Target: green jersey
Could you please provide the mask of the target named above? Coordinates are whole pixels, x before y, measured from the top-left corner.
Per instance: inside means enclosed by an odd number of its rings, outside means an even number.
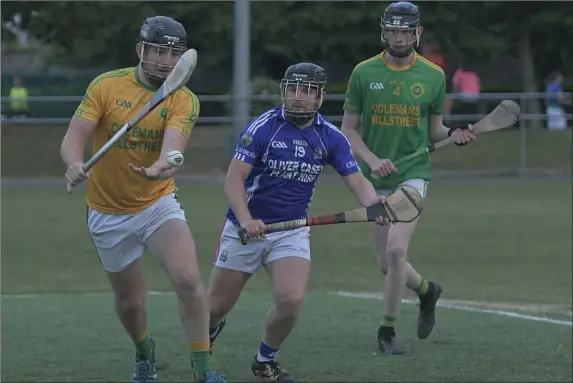
[[[345,99],[344,108],[348,112],[361,114],[362,128],[362,138],[369,149],[380,158],[394,161],[428,145],[428,129],[429,115],[443,115],[445,96],[445,75],[441,68],[416,54],[411,64],[406,67],[394,67],[384,62],[383,53],[357,64],[351,75]],[[362,160],[360,165],[364,174],[369,178],[377,189],[393,189],[404,180],[418,178],[428,181],[431,179],[429,156],[400,166],[398,174],[394,173],[384,178],[372,179],[370,169]]]

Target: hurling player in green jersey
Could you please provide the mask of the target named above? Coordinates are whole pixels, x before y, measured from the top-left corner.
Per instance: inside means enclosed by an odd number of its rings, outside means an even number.
[[[361,160],[362,170],[375,186],[379,193],[386,196],[401,185],[411,185],[425,198],[427,184],[431,178],[429,159],[427,156],[396,168],[392,162],[424,147],[430,142],[438,142],[453,134],[458,145],[464,145],[475,139],[471,125],[449,129],[443,125],[443,116],[446,80],[443,70],[417,54],[413,47],[418,45],[422,30],[418,7],[409,2],[397,2],[389,5],[381,18],[381,39],[386,48],[382,53],[360,63],[353,70],[349,82],[345,100],[342,130],[350,141],[354,151]],[[418,219],[412,222],[373,228],[374,241],[379,268],[386,276],[384,292],[385,312],[378,334],[378,347],[384,355],[401,354],[405,351],[403,346],[395,341],[395,322],[400,308],[405,286],[416,292],[420,301],[417,334],[420,339],[426,339],[433,329],[435,321],[435,307],[442,290],[438,283],[424,279],[407,261],[408,246]],[[361,135],[356,131],[361,122],[362,128]]]

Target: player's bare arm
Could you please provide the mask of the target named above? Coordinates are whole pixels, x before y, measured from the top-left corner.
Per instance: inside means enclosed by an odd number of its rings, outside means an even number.
[[[245,181],[252,170],[253,166],[249,164],[236,159],[232,159],[227,172],[224,183],[225,192],[234,213],[241,227],[245,229],[250,237],[255,237],[264,236],[264,223],[260,220],[253,220],[247,204],[245,186]]]
[[[355,113],[345,110],[344,112],[341,126],[341,130],[345,135],[351,144],[352,148],[356,155],[368,164],[379,159],[375,154],[371,152],[360,135],[357,131],[360,121],[361,116],[360,113]]]
[[[89,172],[86,174],[83,169],[84,159],[84,152],[85,146],[89,140],[97,124],[97,123],[75,115],[71,120],[68,129],[61,145],[60,154],[62,160],[67,168],[66,177],[67,182],[73,185],[77,185],[89,177]]]
[[[380,200],[373,186],[364,176],[361,172],[357,172],[344,177],[343,178],[347,186],[354,195],[357,200],[361,205],[365,207],[378,203]]]
[[[367,207],[379,203],[385,203],[385,198],[381,196],[378,196],[371,182],[360,172],[357,172],[344,177],[342,177],[350,190],[354,195],[357,200],[362,206]],[[381,216],[375,219],[376,224],[384,225],[389,223],[388,219]]]
[[[149,180],[164,180],[173,177],[180,168],[169,164],[166,158],[166,154],[171,151],[177,151],[184,153],[188,142],[187,138],[178,130],[171,128],[167,128],[165,131],[160,155],[157,161],[147,168],[137,166],[129,162],[130,169]]]
[[[385,202],[385,198],[379,196],[371,182],[367,179],[361,171],[352,149],[352,144],[344,136],[339,134],[338,140],[332,144],[331,155],[329,162],[343,178],[348,187],[358,201],[362,206],[367,207]],[[380,215],[374,220],[379,224],[386,224],[390,222]],[[332,129],[336,129],[333,125]]]
[[[475,135],[473,133],[473,129],[471,124],[466,126],[458,126],[453,128],[449,128],[443,125],[443,115],[430,115],[428,127],[429,130],[428,135],[432,144],[443,140],[451,136],[455,137],[455,141],[457,145],[464,145],[476,139]]]
[[[447,138],[448,136],[449,129],[443,125],[443,115],[431,115],[429,118],[429,126],[428,124],[429,129],[428,134],[429,132],[429,140],[433,143],[438,142]]]
[[[345,135],[351,144],[353,149],[357,156],[363,160],[372,170],[373,175],[383,177],[397,171],[396,168],[390,159],[379,159],[367,146],[357,130],[360,120],[360,114],[350,112],[346,110],[344,112],[341,130]]]

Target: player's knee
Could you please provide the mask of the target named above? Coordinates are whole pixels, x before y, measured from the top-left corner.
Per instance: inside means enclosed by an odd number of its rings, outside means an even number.
[[[407,246],[402,244],[396,244],[394,245],[389,245],[387,251],[388,268],[395,268],[401,266],[407,262]]]
[[[221,320],[231,311],[234,306],[237,300],[233,299],[234,294],[231,294],[223,296],[214,296],[210,293],[208,298],[209,302],[211,323],[217,323]]]
[[[296,316],[301,308],[304,297],[304,291],[291,290],[276,294],[275,299],[275,303],[277,311],[280,316]]]
[[[145,298],[144,294],[135,294],[115,293],[115,305],[117,313],[124,314],[135,313],[140,311],[145,310]]]
[[[206,293],[202,282],[200,276],[193,273],[187,273],[181,272],[171,276],[171,281],[174,289],[180,299],[187,299],[191,298],[202,299],[206,299]]]

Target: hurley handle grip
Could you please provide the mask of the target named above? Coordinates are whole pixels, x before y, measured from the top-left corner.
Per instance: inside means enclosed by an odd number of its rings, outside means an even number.
[[[244,228],[240,228],[238,231],[238,234],[242,244],[245,245],[247,244],[248,240],[248,236],[247,232]]]

